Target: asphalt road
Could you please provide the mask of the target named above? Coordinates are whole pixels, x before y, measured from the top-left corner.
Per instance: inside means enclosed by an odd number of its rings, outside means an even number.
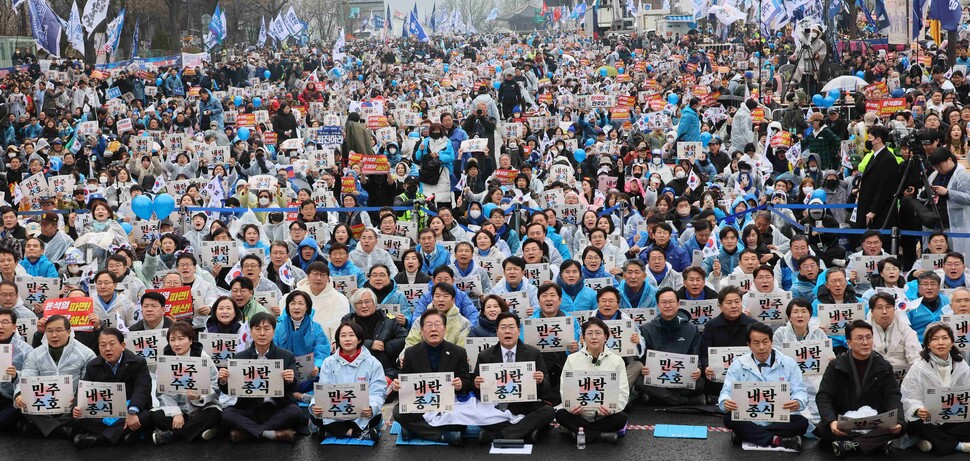
[[[830,450],[824,450],[814,441],[807,440],[802,454],[744,451],[731,445],[729,433],[724,431],[721,419],[716,416],[671,414],[635,404],[630,420],[631,427],[617,445],[591,444],[583,451],[577,450],[574,443],[554,430],[540,443],[535,446],[532,456],[488,455],[488,447],[469,440],[461,447],[396,446],[385,428],[381,441],[375,447],[319,446],[307,437],[298,438],[294,444],[259,442],[231,443],[224,434],[211,441],[190,444],[177,442],[161,447],[156,447],[147,442],[133,446],[101,447],[78,451],[67,439],[26,438],[18,434],[0,434],[0,461],[76,460],[104,461],[105,457],[137,461],[172,460],[192,461],[316,459],[374,459],[378,460],[431,459],[436,456],[462,456],[462,461],[478,459],[520,459],[551,460],[578,459],[595,456],[612,461],[637,460],[714,460],[776,461],[787,457],[801,461],[836,459]],[[700,440],[654,438],[652,430],[654,424],[709,425],[708,439]],[[957,454],[941,458],[922,454],[914,448],[906,451],[897,450],[893,459],[967,459]]]

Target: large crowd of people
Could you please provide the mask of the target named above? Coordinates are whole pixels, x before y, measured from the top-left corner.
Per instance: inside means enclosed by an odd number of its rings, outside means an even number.
[[[833,67],[867,84],[823,89],[821,75],[791,75],[798,64],[791,35],[720,43],[697,31],[674,37],[626,35],[600,39],[558,30],[544,34],[350,41],[342,48],[232,49],[192,63],[93,66],[21,53],[0,82],[3,205],[0,209],[0,340],[7,375],[0,385],[0,428],[32,436],[69,437],[78,448],[119,443],[265,439],[292,442],[297,435],[378,440],[388,422],[382,408],[390,402],[403,438],[459,444],[468,425],[481,427],[479,439],[541,440],[554,422],[572,439],[617,443],[626,432],[629,405],[718,406],[735,442],[799,451],[806,436],[819,439],[838,454],[886,452],[914,445],[926,453],[970,452],[970,424],[964,416],[942,424],[925,392],[970,387],[964,315],[970,315],[970,282],[965,261],[970,239],[970,176],[965,168],[970,124],[967,41],[958,43],[955,63],[931,44],[904,51],[831,49]],[[126,418],[92,418],[76,400],[61,414],[38,413],[22,384],[26,379],[68,375],[76,391],[80,382],[124,383]],[[277,362],[281,393],[257,398],[237,395],[237,369],[218,358],[207,337],[235,338],[229,360]],[[482,365],[530,363],[536,391],[529,402],[489,404]],[[412,375],[449,372],[456,402],[439,412],[417,413],[401,397]],[[785,422],[746,419],[734,385],[786,383]],[[158,386],[158,360],[166,356],[205,359],[209,388],[180,394]],[[316,386],[366,383],[365,406],[356,419],[337,418]],[[614,377],[607,400],[576,403],[573,377],[604,372]],[[91,299],[91,312],[82,322],[36,297],[44,282],[61,287],[46,298]],[[669,386],[670,370],[656,367],[658,353],[693,357],[694,367]],[[133,345],[140,332],[159,330],[168,345],[147,359]],[[192,312],[173,318],[170,299],[156,289],[190,288]],[[540,323],[571,331],[552,351],[527,330]],[[855,432],[841,423],[845,417],[876,418],[879,424]],[[815,369],[791,349],[821,344]],[[726,347],[739,352],[723,361]]]

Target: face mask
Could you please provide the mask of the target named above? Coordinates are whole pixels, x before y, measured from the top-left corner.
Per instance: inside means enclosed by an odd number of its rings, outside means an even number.
[[[818,168],[816,167],[811,167],[810,165],[809,170],[810,172],[814,173],[818,171]]]
[[[658,156],[657,156],[653,158],[652,161],[655,165],[659,165],[662,161],[662,158]]]
[[[812,210],[810,210],[810,215],[813,219],[817,220],[822,218],[823,216],[824,210],[816,209]]]
[[[261,206],[265,206],[269,204],[270,201],[269,198],[264,197],[260,197],[258,201]]]
[[[392,155],[395,154],[396,154],[397,150],[396,148],[389,148],[388,151],[388,153]]]
[[[805,196],[809,196],[814,192],[814,188],[809,186],[806,186],[802,188],[802,192],[803,192]]]
[[[686,177],[686,173],[682,171],[678,171],[677,173],[676,171],[675,178],[677,179],[681,179],[685,177]]]
[[[825,183],[825,187],[828,189],[835,189],[839,184],[839,180],[837,179],[826,179]]]
[[[865,149],[869,151],[873,150],[873,145],[872,141],[866,141],[865,144]]]
[[[473,210],[469,211],[469,216],[473,219],[477,219],[481,217],[481,211],[477,210]]]
[[[440,139],[442,136],[442,134],[437,132],[433,133],[432,133],[430,137],[433,139]]]
[[[102,184],[107,184],[108,180],[107,177],[100,177],[99,182]]]
[[[409,186],[405,189],[407,193],[411,194],[415,194],[417,191],[417,187],[415,186]]]
[[[633,176],[638,179],[642,177],[642,172],[637,172],[633,173]]]

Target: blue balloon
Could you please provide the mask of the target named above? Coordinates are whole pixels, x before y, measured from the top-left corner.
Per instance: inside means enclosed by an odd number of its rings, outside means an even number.
[[[502,67],[500,66],[495,66],[495,69],[496,73],[501,73],[502,69]]]
[[[620,74],[624,74],[625,72],[625,68],[621,67],[617,69],[619,75]]]
[[[254,97],[253,101],[254,107],[260,107],[262,103],[262,99],[261,98],[257,96],[258,97]]]
[[[575,160],[580,163],[584,161],[587,157],[587,152],[583,149],[576,149],[573,154]]]
[[[269,79],[271,77],[271,73],[269,70],[265,70],[263,74],[263,75],[265,79]]]
[[[704,146],[706,147],[711,140],[713,135],[709,132],[702,132],[700,136],[700,138]]]
[[[155,82],[156,84],[156,86],[160,86],[164,83],[163,82],[162,78],[157,78]]]
[[[904,90],[900,88],[896,88],[891,92],[891,96],[894,98],[900,98],[904,96]]]
[[[397,80],[392,80],[391,82],[391,86],[394,87],[396,87],[398,84]]]
[[[236,107],[241,106],[243,102],[243,98],[241,96],[237,95],[234,99],[233,101]]]
[[[153,212],[153,204],[151,199],[142,194],[133,198],[131,205],[133,213],[139,218],[145,220],[150,220]]]
[[[600,68],[599,71],[599,75],[602,77],[607,77],[608,73],[608,70],[604,68]]]
[[[446,64],[443,64],[443,71],[447,73],[450,69],[450,67],[448,63],[444,63]]]
[[[153,211],[158,219],[166,219],[175,210],[175,201],[173,197],[166,193],[156,195],[153,205]]]
[[[240,127],[237,133],[238,138],[244,141],[248,140],[250,136],[250,129],[247,127]]]
[[[551,72],[547,72],[547,78],[553,78],[554,75],[553,72],[549,71]]]
[[[832,97],[835,101],[836,100],[840,99],[841,93],[842,92],[838,89],[834,89],[830,91],[829,90],[828,96]]]
[[[668,103],[675,105],[679,103],[680,99],[679,97],[680,96],[675,93],[671,93],[668,97],[667,99]]]
[[[51,170],[55,172],[59,172],[63,164],[63,160],[59,157],[51,157],[50,160]]]
[[[857,71],[855,75],[859,78],[864,79],[865,77],[865,72],[863,71]]]
[[[812,104],[813,104],[820,107],[824,104],[824,98],[821,94],[817,94],[812,96]]]
[[[500,88],[501,84],[501,82],[499,81],[494,81],[493,84],[494,89],[498,90]]]
[[[126,233],[126,234],[130,234],[133,228],[132,224],[128,222],[123,222],[122,221],[121,226]]]
[[[830,96],[823,98],[823,103],[825,104],[821,107],[827,108],[831,107],[835,102],[836,100]]]
[[[358,75],[358,80],[360,81],[364,81],[364,76],[362,75]]]

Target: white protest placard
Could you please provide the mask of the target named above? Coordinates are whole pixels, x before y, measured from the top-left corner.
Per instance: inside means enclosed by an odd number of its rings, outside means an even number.
[[[535,362],[498,363],[479,364],[479,374],[483,379],[480,389],[482,402],[496,404],[538,401],[537,385],[534,375],[536,368]]]
[[[805,340],[793,343],[782,343],[781,352],[785,355],[794,359],[798,364],[803,376],[821,376],[828,364],[835,356],[832,348],[830,339],[822,340]]]
[[[0,344],[0,383],[4,383],[11,382],[11,377],[6,373],[6,369],[13,366],[13,344]]]
[[[743,346],[733,346],[725,347],[712,347],[708,348],[708,367],[712,369],[714,376],[712,381],[723,383],[727,372],[734,360],[746,354],[750,354],[750,348]]]
[[[735,286],[739,288],[742,293],[747,293],[752,288],[753,278],[752,274],[737,273],[733,273],[724,279],[727,286]]]
[[[100,130],[98,121],[83,121],[78,124],[77,131],[78,136],[90,136],[97,135]]]
[[[40,376],[20,377],[20,383],[21,395],[26,405],[25,415],[56,415],[69,413],[71,409],[71,403],[74,397],[73,379],[71,375],[57,375],[55,376]]]
[[[657,308],[632,308],[630,309],[624,309],[623,312],[627,315],[631,317],[638,328],[654,319],[657,315]]]
[[[385,146],[391,143],[397,143],[397,135],[395,127],[384,127],[376,130],[375,135],[379,144]]]
[[[308,235],[312,237],[319,242],[328,240],[330,237],[331,229],[329,223],[322,221],[306,222]]]
[[[637,350],[638,343],[633,341],[632,337],[639,332],[632,319],[621,319],[619,320],[609,320],[605,321],[611,333],[610,337],[607,341],[606,347],[611,349],[622,357],[629,357],[638,355]]]
[[[229,396],[247,398],[281,398],[284,394],[284,386],[282,374],[285,369],[282,360],[258,359],[228,359],[229,376],[228,385]]]
[[[897,417],[897,410],[895,409],[872,416],[855,418],[847,417],[843,415],[838,415],[837,426],[841,431],[857,431],[877,429],[892,429],[898,424]]]
[[[146,220],[148,221],[139,220],[132,223],[132,227],[131,236],[136,242],[149,243],[158,237],[160,220]]]
[[[542,352],[560,352],[567,351],[570,343],[576,342],[575,335],[574,318],[567,316],[561,317],[552,317],[530,318],[523,319],[523,334],[524,342],[537,348]]]
[[[417,223],[410,221],[398,221],[396,224],[395,234],[399,236],[406,237],[412,241],[417,241]]]
[[[83,418],[123,418],[127,417],[126,392],[126,383],[81,381],[79,383],[77,398],[77,407],[81,409]]]
[[[749,291],[745,296],[745,303],[744,308],[748,310],[750,317],[762,323],[770,325],[781,325],[788,321],[786,310],[787,306],[791,299],[791,292],[785,292],[781,294],[767,294],[754,291]]]
[[[718,311],[717,299],[709,299],[707,300],[680,300],[680,308],[686,311],[690,314],[690,322],[696,326],[702,331],[705,325],[717,315],[714,313]]]
[[[296,382],[300,384],[311,381],[315,378],[312,373],[315,367],[314,355],[311,351],[311,353],[294,357],[296,360]]]
[[[696,159],[697,155],[703,151],[703,144],[700,142],[677,142],[677,160],[686,159],[692,162]]]
[[[271,312],[275,312],[273,310],[279,307],[279,300],[273,291],[258,291],[254,293],[254,298],[256,302]]]
[[[943,315],[941,321],[952,329],[954,334],[954,346],[958,348],[959,350],[964,351],[970,348],[970,315]]]
[[[124,118],[117,121],[116,126],[116,130],[118,134],[125,133],[123,132],[133,131],[133,121],[129,118]]]
[[[608,286],[613,286],[613,279],[609,277],[605,277],[601,278],[592,278],[584,279],[584,285],[596,291],[597,291]]]
[[[239,260],[239,243],[234,240],[228,241],[201,241],[200,264],[212,270],[217,264],[223,267],[233,267]]]
[[[249,177],[249,188],[254,191],[266,190],[275,192],[278,185],[278,180],[275,176],[269,175],[255,175]]]
[[[943,268],[944,261],[946,254],[932,254],[924,253],[921,257],[921,268],[925,271],[931,271],[941,269]]]
[[[37,303],[43,304],[48,299],[57,298],[61,290],[62,284],[60,278],[53,278],[22,276],[17,275],[15,279],[18,289],[19,295],[26,307],[31,308]]]
[[[150,330],[130,331],[125,334],[126,339],[125,343],[126,349],[132,352],[136,355],[145,359],[150,365],[154,365],[164,349],[168,345],[167,334],[167,329],[159,329],[155,330]]]
[[[401,313],[401,304],[377,304],[377,309],[382,310],[388,315],[392,317],[396,317],[397,315]]]
[[[488,139],[482,138],[471,138],[461,142],[460,149],[464,152],[483,152],[487,149],[488,143]]]
[[[453,373],[417,373],[400,375],[399,408],[400,413],[407,414],[449,412],[453,411],[455,400],[455,390],[452,384],[454,377]]]
[[[496,256],[494,257],[481,257],[476,254],[473,258],[476,264],[488,272],[489,277],[493,283],[500,281],[504,276],[501,258]]]
[[[551,281],[551,272],[549,268],[549,263],[538,263],[536,264],[526,264],[525,276],[529,283],[536,287],[538,287],[544,283]]]
[[[60,175],[56,176],[53,176],[48,179],[49,192],[55,196],[60,192],[65,197],[71,196],[75,187],[76,181],[73,175]]]
[[[962,387],[940,388],[930,388],[924,389],[924,395],[923,402],[930,415],[929,423],[936,424],[966,422],[970,416],[968,412],[968,405],[970,405],[970,386],[960,386]]]
[[[563,407],[569,409],[579,406],[584,406],[584,414],[597,414],[601,405],[612,411],[617,412],[623,410],[619,406],[618,396],[619,392],[619,380],[627,377],[616,372],[604,371],[587,371],[571,370],[562,372],[561,380]]]
[[[782,407],[790,400],[789,382],[735,382],[732,388],[732,398],[738,406],[738,410],[732,411],[732,419],[736,421],[765,422],[790,422],[790,411]]]
[[[355,275],[337,276],[331,276],[331,284],[336,290],[348,298],[359,288],[356,276]]]
[[[481,297],[483,293],[483,289],[480,278],[477,273],[476,273],[466,277],[455,277],[454,281],[456,288],[460,291],[464,292],[472,298]]]
[[[509,311],[517,314],[521,316],[527,315],[527,310],[531,308],[531,301],[528,293],[524,291],[515,291],[517,292],[499,293],[500,297],[505,300],[508,305]]]
[[[877,266],[879,261],[891,256],[889,255],[882,255],[870,256],[860,255],[854,257],[851,261],[850,268],[856,272],[855,279],[851,281],[856,283],[868,280],[868,275],[877,272]]]
[[[28,318],[18,318],[17,323],[17,331],[28,344],[32,344],[34,335],[36,333],[38,320],[36,317],[32,316]]]
[[[696,382],[691,376],[699,367],[698,355],[679,354],[653,350],[647,350],[644,367],[649,369],[649,374],[644,376],[644,385],[667,388],[678,388],[695,389]]]
[[[205,357],[177,356],[160,355],[157,361],[156,378],[158,394],[167,394],[186,395],[190,392],[201,395],[209,395],[212,391],[212,385],[210,371],[210,359]]]
[[[235,333],[217,333],[203,332],[199,334],[199,342],[203,344],[203,349],[212,359],[215,365],[219,367],[226,367],[230,358],[245,345],[240,344],[240,335]]]
[[[369,386],[367,382],[356,382],[354,383],[315,383],[314,388],[315,405],[324,410],[324,418],[338,420],[352,420],[362,417],[361,413],[369,407]]]
[[[818,310],[819,328],[829,336],[841,336],[845,334],[845,326],[854,320],[865,320],[865,308],[863,303],[849,303],[847,304],[818,304]]]
[[[428,284],[398,284],[398,288],[410,303],[414,303],[428,291]]]
[[[394,261],[401,261],[401,254],[410,247],[410,242],[408,238],[394,235],[389,235],[379,234],[378,245],[389,253]]]
[[[474,369],[477,363],[479,353],[499,343],[497,337],[467,337],[464,345],[470,369]]]

